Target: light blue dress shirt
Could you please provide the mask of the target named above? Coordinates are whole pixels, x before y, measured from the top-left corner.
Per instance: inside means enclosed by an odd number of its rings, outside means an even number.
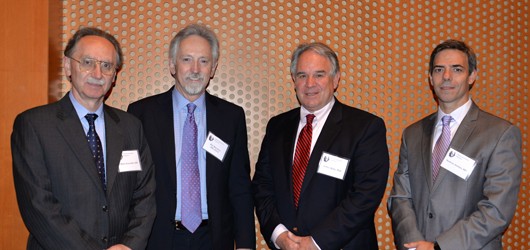
[[[71,91],[69,93],[69,97],[72,103],[80,121],[83,127],[85,135],[87,134],[89,129],[89,125],[85,115],[90,113],[94,113],[99,116],[95,121],[96,132],[102,144],[105,172],[106,172],[107,163],[106,162],[106,139],[105,122],[103,108],[104,105],[102,105],[95,111],[97,112],[92,112],[87,109],[78,102],[74,97]],[[87,142],[87,148],[88,146],[88,140]],[[105,173],[105,177],[107,176]]]
[[[176,171],[177,195],[176,200],[177,200],[175,216],[175,220],[181,221],[181,193],[182,189],[181,184],[181,159],[182,134],[184,122],[187,116],[187,106],[190,102],[175,89],[174,88],[172,94],[173,116],[174,137],[175,149]],[[208,220],[206,182],[206,151],[202,148],[206,137],[206,113],[205,96],[203,93],[198,99],[193,102],[196,106],[194,113],[196,124],[197,122],[198,135],[197,133],[198,160],[200,177],[201,199],[202,220]]]

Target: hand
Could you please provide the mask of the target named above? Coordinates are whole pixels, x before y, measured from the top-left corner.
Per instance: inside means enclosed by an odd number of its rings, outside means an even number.
[[[299,244],[298,249],[311,250],[319,250],[319,249],[315,244],[311,236],[307,236],[303,237],[297,236],[290,232],[288,232],[288,236],[290,240]]]
[[[434,250],[434,244],[433,242],[423,241],[415,241],[417,242],[412,242],[404,244],[405,247],[408,248],[416,248],[416,250]]]
[[[285,250],[295,249],[299,249],[299,244],[293,241],[289,236],[290,233],[292,236],[292,233],[288,231],[285,231],[278,236],[275,243],[280,249]]]
[[[122,244],[116,244],[118,245],[113,245],[113,246],[107,249],[108,250],[132,250],[132,249]]]

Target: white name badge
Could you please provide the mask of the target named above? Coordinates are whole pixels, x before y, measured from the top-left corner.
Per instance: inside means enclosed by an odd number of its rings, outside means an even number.
[[[452,148],[450,148],[441,164],[441,166],[456,175],[465,180],[470,176],[476,165],[476,161],[457,151]]]
[[[317,172],[322,174],[342,180],[344,180],[345,175],[347,171],[349,163],[349,159],[343,158],[330,154],[326,152],[323,152],[319,164]]]
[[[211,132],[209,132],[203,146],[203,149],[218,159],[222,162],[224,158],[229,147],[229,145],[216,136]]]
[[[121,159],[119,165],[119,172],[142,171],[138,150],[124,150],[126,151],[122,151],[122,154]]]

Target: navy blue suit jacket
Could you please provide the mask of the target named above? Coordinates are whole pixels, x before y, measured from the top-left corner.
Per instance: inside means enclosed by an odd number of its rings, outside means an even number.
[[[283,224],[292,232],[300,236],[311,235],[321,249],[378,249],[374,221],[374,215],[380,203],[386,187],[389,167],[389,159],[386,141],[386,129],[382,119],[367,112],[347,106],[336,100],[311,153],[300,195],[298,209],[294,207],[292,187],[292,161],[296,135],[300,117],[300,107],[270,119],[260,152],[253,181],[256,209],[262,233],[270,248],[275,248],[270,239],[273,229],[279,224]],[[319,160],[324,152],[349,159],[349,165],[343,180],[317,173]]]
[[[212,246],[216,249],[234,249],[234,241],[239,248],[255,248],[255,232],[252,196],[250,178],[250,166],[248,153],[245,115],[242,108],[205,92],[207,129],[229,145],[229,149],[222,162],[208,153],[206,157],[206,173],[208,212],[209,219],[208,224],[212,239]],[[167,249],[171,245],[174,228],[174,220],[176,208],[176,167],[173,118],[172,95],[173,87],[167,92],[146,98],[130,105],[128,111],[136,116],[142,121],[146,136],[155,162],[157,187],[156,193],[157,207],[157,215],[148,244],[148,249]]]

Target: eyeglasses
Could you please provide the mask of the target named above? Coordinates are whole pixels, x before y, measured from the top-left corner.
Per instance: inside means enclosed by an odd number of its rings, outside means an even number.
[[[102,61],[96,60],[98,59],[88,58],[82,58],[79,60],[75,59],[71,57],[67,57],[79,63],[79,69],[82,71],[89,72],[95,70],[97,64],[101,65],[100,66],[101,73],[107,75],[113,75],[116,71],[116,69],[113,63]]]

